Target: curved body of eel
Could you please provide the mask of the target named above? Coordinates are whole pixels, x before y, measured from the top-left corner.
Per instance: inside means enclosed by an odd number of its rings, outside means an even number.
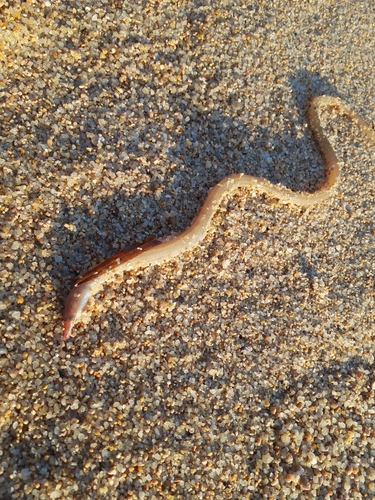
[[[204,239],[214,214],[224,196],[240,187],[253,189],[279,199],[283,203],[307,206],[319,203],[330,197],[338,181],[340,172],[336,155],[323,131],[318,113],[321,108],[334,108],[354,121],[367,136],[375,141],[375,131],[364,120],[339,98],[324,96],[313,98],[310,104],[308,115],[309,123],[326,162],[326,179],[315,193],[304,193],[294,192],[284,187],[272,184],[267,180],[240,173],[226,177],[211,189],[203,205],[189,228],[175,236],[163,241],[159,241],[150,236],[141,244],[135,244],[92,268],[85,274],[77,279],[65,303],[64,339],[68,338],[74,325],[84,310],[90,297],[97,293],[105,282],[111,281],[114,275],[150,265],[165,262],[194,247]]]

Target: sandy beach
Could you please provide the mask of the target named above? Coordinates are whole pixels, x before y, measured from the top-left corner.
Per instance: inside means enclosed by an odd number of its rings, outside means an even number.
[[[37,1],[15,2],[0,0],[0,206],[0,499],[252,500],[375,499],[375,145],[349,119],[333,109],[322,112],[322,124],[340,162],[341,178],[330,199],[308,208],[289,205],[244,187],[222,200],[203,243],[166,263],[122,274],[94,296],[66,343],[62,340],[65,300],[76,278],[94,265],[151,234],[161,239],[182,232],[190,225],[212,187],[228,175],[243,172],[299,192],[315,192],[326,176],[325,163],[308,125],[307,110],[311,99],[322,94],[341,98],[374,127],[375,113],[375,4],[370,1],[179,1]]]

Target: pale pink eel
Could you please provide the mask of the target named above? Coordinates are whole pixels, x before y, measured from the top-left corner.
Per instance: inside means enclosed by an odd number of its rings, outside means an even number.
[[[85,274],[77,279],[65,303],[64,339],[68,339],[73,327],[86,307],[89,298],[97,293],[102,288],[103,284],[112,280],[115,275],[150,265],[163,263],[196,246],[203,240],[208,230],[212,218],[225,195],[241,187],[253,189],[279,199],[283,203],[307,206],[319,203],[330,197],[338,181],[340,172],[337,157],[323,131],[318,113],[321,108],[336,108],[341,113],[352,119],[369,138],[375,140],[375,131],[352,109],[337,97],[321,96],[312,99],[308,112],[309,123],[326,162],[326,179],[315,193],[304,193],[294,192],[280,185],[274,185],[264,179],[238,173],[225,178],[210,190],[204,203],[189,228],[177,235],[162,241],[156,240],[150,237],[141,244],[135,244],[92,268]]]

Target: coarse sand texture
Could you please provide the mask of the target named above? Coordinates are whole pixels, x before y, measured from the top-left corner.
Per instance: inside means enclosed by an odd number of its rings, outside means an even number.
[[[368,500],[375,499],[375,145],[373,139],[375,114],[375,5],[374,1],[194,0],[74,0],[0,0],[0,500]]]

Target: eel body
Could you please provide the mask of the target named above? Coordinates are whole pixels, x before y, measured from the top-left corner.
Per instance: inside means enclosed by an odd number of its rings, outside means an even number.
[[[322,128],[319,113],[322,108],[335,108],[342,114],[347,116],[371,139],[375,141],[375,131],[351,108],[338,97],[320,96],[311,100],[308,112],[309,124],[326,162],[326,176],[325,180],[314,193],[306,193],[296,192],[279,185],[275,185],[264,179],[241,173],[234,174],[222,180],[210,190],[200,210],[190,226],[183,232],[162,241],[149,236],[142,244],[135,244],[129,247],[90,269],[87,273],[77,279],[65,303],[64,340],[69,337],[73,327],[85,309],[89,298],[98,292],[106,282],[112,281],[115,275],[174,259],[180,254],[193,248],[203,240],[209,228],[213,216],[225,196],[239,188],[252,189],[278,199],[280,202],[294,205],[307,206],[320,203],[329,198],[337,185],[340,173],[338,159]]]

